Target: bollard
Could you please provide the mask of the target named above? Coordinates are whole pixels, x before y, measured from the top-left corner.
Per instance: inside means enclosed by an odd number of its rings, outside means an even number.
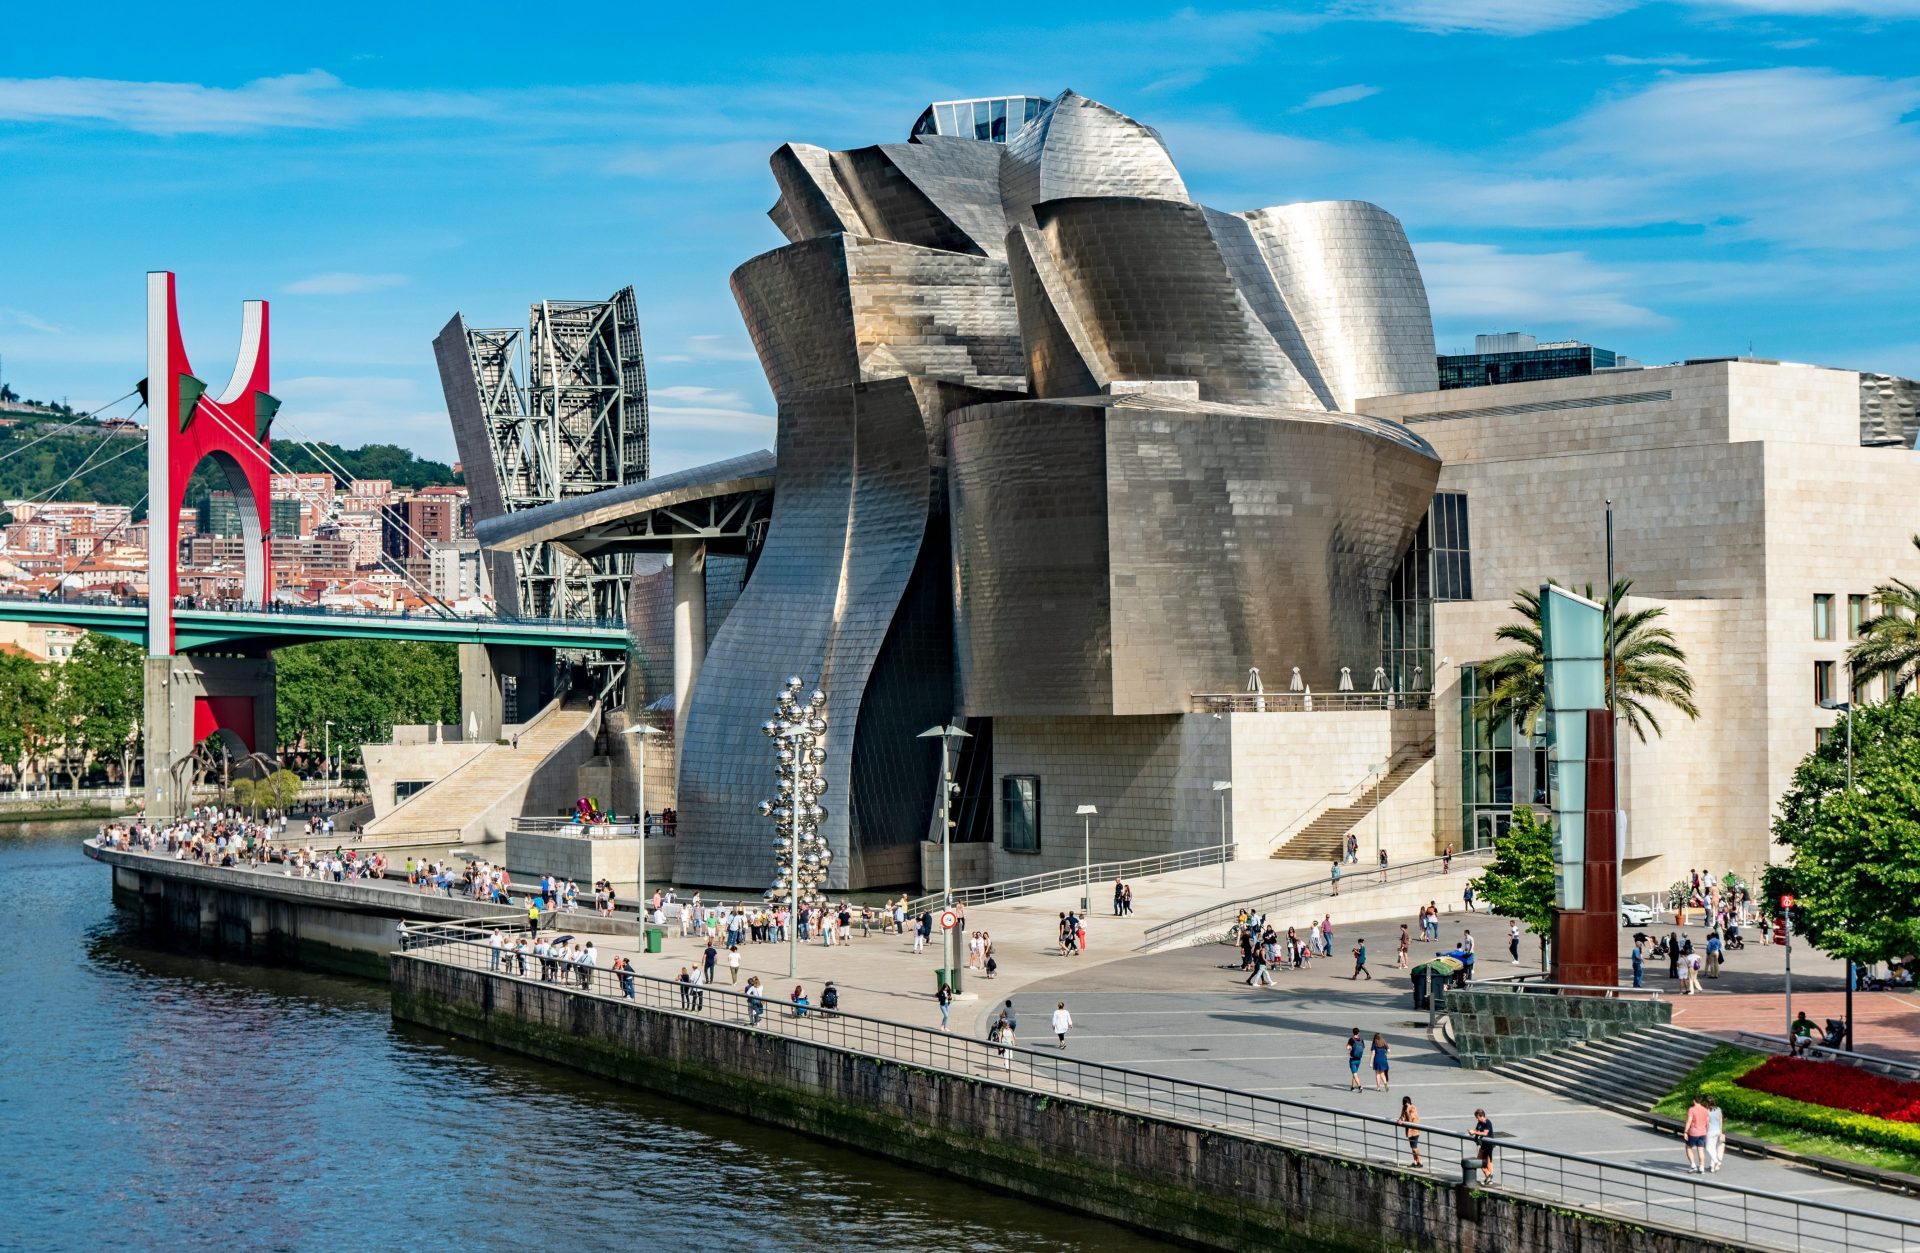
[[[1463,1155],[1461,1159],[1461,1178],[1458,1194],[1458,1204],[1460,1216],[1464,1219],[1477,1222],[1479,1215],[1479,1201],[1474,1192],[1480,1165],[1477,1154],[1469,1156]]]

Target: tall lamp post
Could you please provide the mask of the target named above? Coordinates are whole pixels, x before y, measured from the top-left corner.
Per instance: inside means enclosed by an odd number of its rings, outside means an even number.
[[[1822,709],[1844,713],[1846,722],[1846,791],[1850,796],[1853,790],[1853,749],[1852,722],[1853,706],[1851,701],[1842,702],[1829,699],[1819,702]],[[1854,1027],[1853,995],[1856,978],[1855,963],[1850,958],[1847,964],[1847,978],[1845,1004],[1846,1046],[1850,1052],[1854,1047],[1853,1031]]]
[[[330,803],[332,789],[332,776],[330,745],[330,729],[335,724],[333,720],[326,720],[323,724],[323,792],[324,802]]]
[[[1090,888],[1091,876],[1090,835],[1091,817],[1099,814],[1096,806],[1089,804],[1082,804],[1076,810],[1076,816],[1082,816],[1084,821],[1083,836],[1083,853],[1084,859],[1082,917],[1086,917],[1090,912]]]
[[[950,856],[952,826],[950,818],[951,797],[957,786],[951,776],[950,752],[955,741],[970,737],[970,733],[952,724],[945,724],[925,730],[915,738],[939,738],[941,746],[940,779],[940,806],[942,869],[942,907],[950,907],[953,902]],[[962,989],[962,978],[958,963],[957,928],[943,928],[942,951],[947,970],[948,986],[956,996]]]
[[[636,906],[637,913],[636,934],[644,948],[647,895],[646,890],[647,877],[646,862],[647,812],[645,801],[646,737],[657,737],[663,734],[658,728],[642,723],[625,729],[621,734],[628,736],[641,736],[637,777],[637,805],[639,817]]]
[[[1221,839],[1221,886],[1224,890],[1228,886],[1227,879],[1227,867],[1229,844],[1227,818],[1227,794],[1232,788],[1232,782],[1215,780],[1212,784],[1212,789],[1218,796],[1220,807]]]

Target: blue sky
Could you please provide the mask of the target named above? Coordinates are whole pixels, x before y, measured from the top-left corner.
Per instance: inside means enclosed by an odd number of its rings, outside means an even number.
[[[842,147],[899,139],[929,99],[1076,89],[1160,128],[1196,197],[1227,210],[1322,198],[1369,198],[1403,218],[1422,262],[1443,351],[1497,329],[1584,338],[1651,362],[1739,352],[1916,375],[1920,363],[1920,0],[1328,0],[1261,10],[1052,5],[835,7],[359,4],[153,8],[15,6],[0,53],[0,334],[6,379],[25,393],[90,406],[122,394],[143,370],[143,272],[178,270],[190,351],[206,377],[225,378],[244,297],[273,300],[276,389],[288,402],[278,434],[403,444],[444,459],[453,455],[429,341],[456,309],[477,325],[524,325],[530,300],[599,297],[632,282],[640,299],[654,405],[657,472],[772,443],[772,406],[726,286],[731,268],[782,241],[763,215],[775,196],[765,158],[788,139]]]

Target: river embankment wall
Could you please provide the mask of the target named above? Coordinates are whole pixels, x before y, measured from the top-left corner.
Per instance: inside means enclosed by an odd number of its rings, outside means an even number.
[[[406,919],[467,923],[524,922],[524,911],[467,899],[409,890],[404,886],[297,878],[272,871],[211,866],[144,853],[102,849],[90,842],[83,845],[87,856],[113,867],[113,900],[161,938],[226,951],[253,958],[381,980],[390,977],[389,954],[401,944],[397,924]],[[633,923],[582,912],[564,915],[568,931],[633,936]]]
[[[971,1182],[1124,1223],[1198,1247],[1243,1250],[1432,1250],[1447,1253],[1492,1253],[1518,1249],[1577,1249],[1584,1253],[1729,1253],[1740,1246],[1596,1217],[1452,1181],[1103,1104],[749,1028],[397,952],[391,956],[392,1005],[395,1018],[956,1176]]]

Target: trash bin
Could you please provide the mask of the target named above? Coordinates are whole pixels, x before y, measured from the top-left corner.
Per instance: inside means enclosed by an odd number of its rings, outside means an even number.
[[[662,952],[664,933],[664,928],[651,926],[646,929],[646,953],[655,954]]]
[[[934,991],[937,993],[941,987],[948,984],[948,972],[946,968],[937,968]]]
[[[1430,973],[1425,963],[1414,967],[1411,974],[1413,1001],[1413,1008],[1420,1010],[1429,1008],[1431,999],[1430,986]]]

